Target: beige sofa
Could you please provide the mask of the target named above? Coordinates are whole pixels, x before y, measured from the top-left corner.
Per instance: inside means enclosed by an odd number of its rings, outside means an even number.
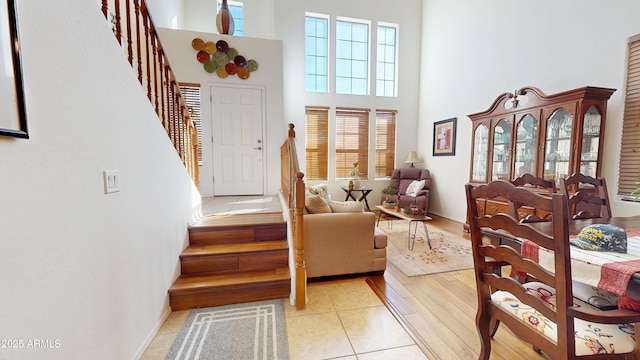
[[[371,212],[334,212],[326,213],[304,214],[304,234],[306,269],[308,278],[373,272],[382,274],[386,268],[386,258],[387,236],[376,227],[376,215]]]

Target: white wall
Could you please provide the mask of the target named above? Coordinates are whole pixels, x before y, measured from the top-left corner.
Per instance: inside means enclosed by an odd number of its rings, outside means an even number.
[[[199,196],[152,110],[100,10],[99,2],[78,0],[44,1],[18,0],[18,6],[30,140],[0,139],[0,265],[2,297],[0,339],[30,340],[59,340],[59,348],[0,349],[0,359],[131,359],[139,356],[169,311],[167,290],[177,275],[178,255],[186,244],[187,224],[199,207]],[[104,169],[120,169],[122,191],[114,194],[104,195],[102,175]]]
[[[183,0],[145,0],[152,18],[156,27],[175,28],[181,28],[185,26],[184,15],[184,7]]]
[[[265,90],[266,98],[266,123],[263,130],[265,135],[263,139],[265,176],[265,194],[276,194],[280,187],[280,147],[287,133],[287,127],[282,112],[283,102],[282,71],[283,73],[282,41],[249,38],[180,30],[159,29],[161,40],[179,82],[197,83],[201,85],[202,112],[203,164],[200,173],[200,186],[203,196],[213,196],[213,164],[212,145],[210,141],[212,135],[210,91],[210,85],[256,87]],[[200,38],[206,42],[210,41],[215,42],[222,39],[248,59],[255,59],[258,63],[258,70],[252,73],[248,79],[243,80],[234,75],[221,79],[214,73],[207,73],[196,58],[197,51],[193,49],[191,43],[194,38]]]
[[[243,17],[244,23],[243,36],[247,37],[269,39],[274,39],[274,0],[241,0],[243,4]],[[217,0],[183,0],[185,13],[185,24],[179,29],[216,34],[218,33],[216,26],[217,4]]]
[[[452,117],[458,117],[456,157],[426,157],[427,166],[432,172],[433,185],[430,210],[437,214],[464,222],[466,209],[463,186],[469,179],[471,131],[471,122],[466,115],[487,109],[499,94],[530,85],[536,87],[549,94],[584,86],[598,86],[618,89],[608,103],[608,107],[602,175],[607,178],[611,197],[617,190],[617,173],[623,112],[627,38],[640,32],[636,14],[640,13],[640,2],[633,0],[608,1],[580,0],[517,2],[506,0],[479,1],[471,0],[424,0],[423,11],[419,124],[417,133],[426,135],[418,138],[418,148],[421,153],[432,154],[433,122]],[[613,201],[613,214],[619,216],[640,214],[640,206]]]
[[[345,1],[337,0],[315,1],[279,0],[275,2],[275,38],[283,40],[284,52],[284,107],[285,121],[296,124],[298,153],[301,157],[301,167],[305,166],[304,155],[304,142],[305,106],[331,106],[330,117],[330,134],[334,128],[336,106],[374,109],[394,109],[398,111],[397,120],[397,132],[396,163],[398,167],[405,167],[404,161],[411,150],[415,150],[417,139],[425,135],[416,132],[417,125],[420,45],[420,0],[411,0],[403,1],[402,6],[390,6],[389,1],[375,0],[361,0]],[[399,85],[398,98],[369,96],[336,95],[334,91],[327,93],[305,93],[304,29],[306,11],[330,15],[330,31],[334,34],[336,16],[348,17],[369,20],[374,24],[378,22],[386,22],[399,24],[399,45],[400,53],[397,66],[399,67]],[[329,191],[335,199],[344,200],[345,193],[339,188],[348,181],[337,179],[331,165],[335,163],[335,153],[329,152]],[[362,183],[375,189],[368,197],[370,206],[380,202],[380,190],[388,185],[389,179],[375,180],[373,176]],[[375,63],[371,60],[370,79],[375,79]],[[371,38],[371,47],[375,55],[375,32]],[[330,51],[335,54],[335,44],[331,41]],[[374,169],[374,160],[370,158],[369,169]],[[330,73],[334,74],[333,63],[330,64]],[[335,137],[330,135],[329,142],[335,142]],[[371,135],[370,146],[376,146]],[[422,151],[418,154],[424,158],[426,154]],[[429,163],[417,165],[429,167]]]

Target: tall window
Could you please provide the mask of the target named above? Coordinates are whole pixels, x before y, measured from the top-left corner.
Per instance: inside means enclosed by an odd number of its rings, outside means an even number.
[[[306,114],[305,131],[305,144],[306,162],[305,177],[309,180],[326,180],[328,177],[328,129],[329,107],[305,107]]]
[[[343,94],[368,95],[368,78],[369,66],[368,62],[369,54],[369,24],[366,23],[342,20],[336,21],[336,93]]]
[[[369,134],[369,109],[336,108],[336,178],[349,178],[349,172],[353,169],[354,163],[358,163],[360,173],[362,179],[368,179],[368,154],[369,148],[368,144]]]
[[[396,61],[397,25],[384,25],[378,24],[377,31],[377,54],[376,83],[376,96],[387,96],[391,97],[396,96]]]
[[[395,166],[396,124],[396,110],[376,110],[376,144],[375,167],[375,174],[376,178],[385,177],[390,177]]]
[[[229,0],[227,3],[232,16],[234,21],[234,31],[233,36],[243,36],[243,5],[242,1]],[[218,0],[217,8],[220,9],[222,2],[221,0]],[[215,22],[215,17],[213,18],[214,22]]]
[[[640,154],[637,150],[640,137],[640,80],[640,41],[640,34],[630,38],[628,44],[628,62],[623,121],[622,141],[619,168],[619,174],[618,195],[629,196],[631,192],[640,186],[636,182],[640,181]]]
[[[201,95],[200,84],[180,83],[179,85],[180,91],[185,102],[192,122],[193,122],[197,132],[197,138],[198,142],[197,147],[197,156],[199,165],[202,166],[202,138],[201,115]]]
[[[328,92],[328,17],[322,17],[322,15],[314,15],[308,14],[305,18],[305,87],[306,91],[315,92]]]

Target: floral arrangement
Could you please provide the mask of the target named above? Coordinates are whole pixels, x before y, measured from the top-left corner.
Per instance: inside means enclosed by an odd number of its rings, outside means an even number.
[[[635,201],[638,201],[640,198],[640,187],[639,187],[635,189],[630,193],[630,196],[633,196]],[[640,182],[636,182],[636,185],[640,185]]]
[[[353,167],[349,174],[350,177],[354,179],[359,179],[361,176],[361,172],[360,174],[358,162],[354,162],[353,165]]]
[[[389,195],[385,201],[385,202],[390,203],[394,203],[395,201],[393,197],[393,195],[395,195],[397,194],[397,190],[394,186],[390,185],[381,190],[381,193],[384,194]]]

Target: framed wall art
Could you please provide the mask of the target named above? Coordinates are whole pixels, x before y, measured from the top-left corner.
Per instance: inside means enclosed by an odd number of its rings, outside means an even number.
[[[26,111],[25,107],[24,94],[18,26],[16,8],[16,0],[0,0],[0,105],[0,136],[8,136],[22,138],[29,138],[27,128]]]
[[[442,120],[434,123],[433,155],[434,156],[451,156],[455,155],[456,129],[457,118],[452,118],[450,119]]]

